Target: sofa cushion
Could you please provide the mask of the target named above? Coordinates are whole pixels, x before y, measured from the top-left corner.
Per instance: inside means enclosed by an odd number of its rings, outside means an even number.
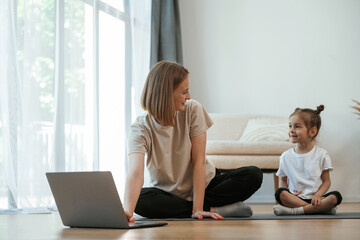
[[[279,165],[279,156],[275,155],[262,155],[258,156],[254,155],[243,155],[239,156],[229,155],[211,155],[207,157],[209,161],[210,161],[214,164],[216,168],[221,169],[235,169],[240,167],[249,166],[256,166],[263,170],[266,169],[278,169]]]
[[[243,134],[244,130],[247,125],[248,121],[253,119],[274,119],[274,121],[281,119],[287,121],[289,120],[285,117],[273,116],[269,115],[253,114],[235,114],[213,113],[209,113],[210,116],[214,123],[212,127],[208,129],[207,134],[207,140],[221,140],[238,141]],[[285,125],[286,129],[288,126],[288,122]]]
[[[281,155],[285,151],[290,148],[294,146],[292,143],[288,142],[247,142],[232,141],[214,140],[208,140],[206,148],[206,154],[213,155],[272,155]]]
[[[210,116],[214,123],[213,126],[208,129],[207,134],[207,140],[238,140],[240,137],[247,123],[248,119],[252,118],[254,116],[252,115],[232,114],[210,113]]]
[[[249,119],[245,128],[239,140],[239,141],[244,142],[264,142],[289,141],[288,130],[288,118],[258,118],[256,119]]]

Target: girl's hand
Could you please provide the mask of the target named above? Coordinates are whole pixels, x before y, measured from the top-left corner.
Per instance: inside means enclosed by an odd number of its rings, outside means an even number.
[[[293,196],[294,195],[296,196],[302,193],[302,190],[298,191],[299,190],[294,190]]]
[[[321,200],[325,198],[323,197],[314,196],[312,199],[311,204],[314,206],[320,206],[321,204]]]
[[[205,217],[210,217],[214,219],[223,219],[225,218],[220,215],[220,214],[213,212],[199,211],[195,211],[197,212],[193,213],[191,217],[194,218],[203,219]]]
[[[135,222],[135,217],[134,219],[133,215],[126,211],[125,210],[125,214],[127,218],[128,222]]]

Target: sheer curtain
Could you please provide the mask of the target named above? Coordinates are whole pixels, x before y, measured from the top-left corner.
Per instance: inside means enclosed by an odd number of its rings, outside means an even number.
[[[132,107],[133,111],[132,122],[137,118],[135,117],[145,112],[141,109],[140,101],[141,95],[144,84],[148,73],[150,68],[150,55],[151,33],[151,1],[136,0],[134,1],[130,1],[130,10],[132,29],[132,42],[133,46],[132,50],[132,102],[133,106]]]
[[[127,130],[133,118],[140,113],[138,101],[145,78],[149,68],[150,36],[150,4],[142,4],[143,1],[93,0],[74,1],[70,0],[40,0],[36,1],[16,0],[0,1],[0,71],[0,211],[31,211],[38,212],[56,207],[45,176],[45,172],[58,171],[81,171],[108,170],[112,171],[121,197],[122,197],[126,170],[126,140]]]

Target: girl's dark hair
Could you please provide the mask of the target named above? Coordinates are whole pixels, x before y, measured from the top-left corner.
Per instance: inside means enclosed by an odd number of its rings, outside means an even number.
[[[308,108],[296,108],[294,112],[290,115],[290,117],[296,114],[297,114],[304,120],[305,124],[308,129],[309,130],[314,127],[318,128],[317,129],[317,132],[313,138],[313,139],[317,136],[321,126],[321,119],[320,114],[324,109],[324,105],[319,105],[315,110]]]

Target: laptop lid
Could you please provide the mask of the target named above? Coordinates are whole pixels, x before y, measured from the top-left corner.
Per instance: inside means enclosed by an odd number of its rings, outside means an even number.
[[[53,195],[62,221],[64,226],[75,227],[106,228],[120,228],[125,229],[143,227],[163,226],[168,223],[150,222],[137,222],[129,224],[122,206],[111,172],[68,172],[46,173],[47,178]]]

